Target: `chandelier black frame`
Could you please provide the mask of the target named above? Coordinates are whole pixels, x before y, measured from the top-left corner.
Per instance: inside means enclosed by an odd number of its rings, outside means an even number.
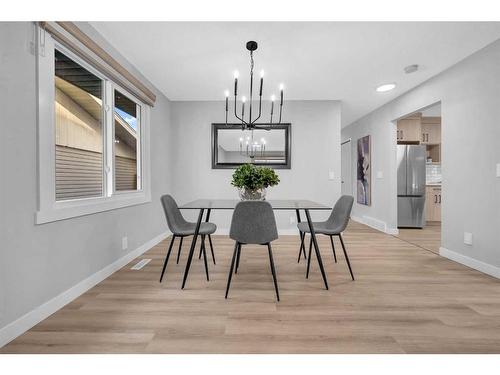
[[[263,124],[257,123],[262,113],[262,102],[263,80],[263,70],[260,79],[258,116],[252,120],[253,85],[253,71],[254,65],[253,52],[259,47],[256,41],[247,41],[246,46],[247,50],[250,51],[250,88],[248,121],[245,121],[245,97],[242,98],[241,117],[237,114],[238,78],[238,72],[235,73],[234,90],[234,116],[241,122],[242,130],[250,130],[258,128],[263,129],[268,129],[275,124],[277,125],[281,124],[283,103],[284,91],[283,85],[280,85],[280,94],[279,119],[277,123],[273,123],[274,105],[275,100],[274,95],[271,98],[271,103],[270,122]],[[225,124],[228,125],[229,99],[229,91],[226,91],[225,114]]]

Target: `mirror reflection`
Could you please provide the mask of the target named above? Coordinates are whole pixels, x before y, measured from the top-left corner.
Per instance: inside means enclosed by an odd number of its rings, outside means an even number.
[[[230,168],[247,163],[251,163],[270,166],[280,168],[289,168],[289,124],[276,126],[269,129],[264,129],[242,130],[240,125],[225,125],[213,124],[213,153],[213,168]]]

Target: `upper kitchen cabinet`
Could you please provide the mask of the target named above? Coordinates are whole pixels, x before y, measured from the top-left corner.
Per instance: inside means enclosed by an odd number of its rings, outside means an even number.
[[[421,117],[421,136],[420,140],[422,144],[441,144],[441,117]]]
[[[397,141],[408,142],[420,142],[422,139],[422,130],[421,121],[422,117],[421,113],[417,113],[413,115],[397,121]]]

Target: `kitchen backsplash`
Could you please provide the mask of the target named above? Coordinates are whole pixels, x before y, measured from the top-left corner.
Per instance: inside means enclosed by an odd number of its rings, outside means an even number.
[[[426,164],[426,182],[427,184],[440,183],[442,182],[441,165],[439,164]]]

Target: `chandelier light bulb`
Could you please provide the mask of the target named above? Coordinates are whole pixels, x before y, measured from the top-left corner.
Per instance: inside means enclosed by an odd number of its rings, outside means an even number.
[[[276,98],[274,94],[272,95],[271,96],[271,101],[274,102]]]
[[[283,91],[284,89],[284,85],[282,82],[279,86],[280,91]]]
[[[264,70],[261,70],[260,73],[260,77],[263,78],[264,76]]]
[[[234,78],[237,79],[239,78],[239,73],[236,69],[236,71],[234,71]]]
[[[245,103],[246,102],[246,98],[244,95],[241,100],[242,100],[242,103]]]
[[[224,93],[226,98],[229,97],[229,90],[225,90],[225,92]]]

